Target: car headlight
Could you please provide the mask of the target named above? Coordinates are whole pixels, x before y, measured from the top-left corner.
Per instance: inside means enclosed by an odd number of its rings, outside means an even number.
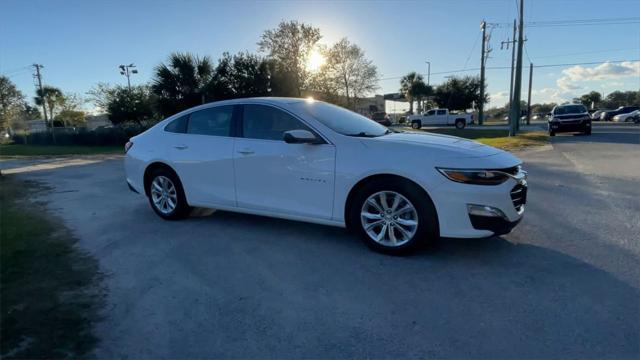
[[[509,177],[509,175],[503,172],[494,170],[476,170],[454,169],[448,169],[438,168],[437,170],[450,180],[461,183],[479,185],[498,185],[504,183]]]

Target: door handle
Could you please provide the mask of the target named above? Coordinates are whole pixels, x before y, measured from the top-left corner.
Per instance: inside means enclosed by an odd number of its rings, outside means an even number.
[[[254,154],[254,151],[249,149],[242,149],[244,150],[240,150],[237,152],[243,155],[249,155]]]
[[[180,150],[184,150],[188,148],[188,146],[186,145],[177,145],[173,146],[175,149]]]

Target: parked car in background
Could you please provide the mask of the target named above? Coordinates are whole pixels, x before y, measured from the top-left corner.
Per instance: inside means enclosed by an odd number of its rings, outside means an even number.
[[[382,125],[387,126],[391,126],[392,122],[390,116],[385,112],[376,112],[372,114],[371,119],[377,122]]]
[[[603,111],[600,116],[600,120],[605,121],[611,121],[615,115],[626,114],[640,109],[640,107],[638,106],[622,106],[614,110]]]
[[[556,133],[565,132],[582,132],[586,135],[591,135],[591,118],[585,106],[580,104],[569,104],[567,105],[561,105],[557,106],[552,110],[550,119],[548,121],[548,130],[550,136],[555,136]]]
[[[371,249],[391,253],[404,252],[435,241],[440,237],[479,238],[508,233],[523,217],[527,195],[526,172],[521,169],[521,161],[510,153],[466,139],[434,134],[397,133],[359,114],[324,102],[290,98],[248,98],[209,103],[175,114],[130,140],[125,147],[125,174],[130,189],[146,196],[154,212],[163,219],[176,220],[187,216],[192,207],[211,208],[351,228]]]
[[[532,120],[537,120],[535,121],[544,120],[546,116],[546,114],[542,113],[534,113],[532,117]]]
[[[590,115],[593,121],[600,121],[601,114],[606,111],[611,111],[608,109],[598,109],[590,113]]]
[[[407,120],[413,129],[419,129],[423,126],[448,125],[453,125],[459,129],[463,129],[467,124],[471,124],[473,119],[473,115],[465,113],[450,113],[448,109],[431,109],[420,115],[411,115],[407,117]]]
[[[637,123],[640,121],[640,110],[636,110],[634,111],[629,113],[616,115],[613,117],[613,121],[616,122],[627,122],[631,121]]]

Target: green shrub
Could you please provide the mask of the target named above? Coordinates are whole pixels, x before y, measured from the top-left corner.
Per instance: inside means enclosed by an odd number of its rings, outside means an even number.
[[[100,128],[90,131],[83,128],[72,129],[68,128],[55,128],[55,144],[50,131],[41,132],[24,135],[15,135],[13,138],[14,143],[19,144],[48,145],[73,145],[96,146],[123,145],[132,137],[146,130],[150,126],[138,125],[123,125],[106,128]]]

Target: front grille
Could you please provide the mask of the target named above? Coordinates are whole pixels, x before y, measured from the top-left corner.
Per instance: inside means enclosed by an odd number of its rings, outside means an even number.
[[[522,184],[518,184],[510,191],[510,196],[512,200],[514,206],[517,211],[520,211],[525,204],[526,204],[527,196],[527,186]]]

